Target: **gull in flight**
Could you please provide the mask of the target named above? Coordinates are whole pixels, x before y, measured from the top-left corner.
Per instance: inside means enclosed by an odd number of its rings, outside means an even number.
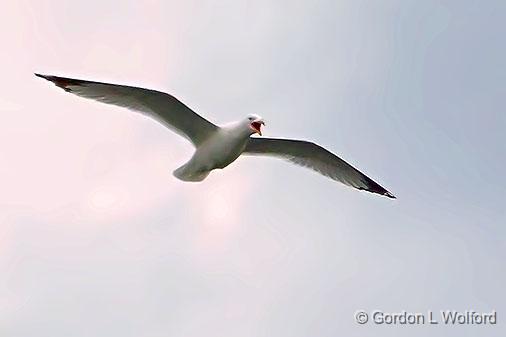
[[[265,124],[263,119],[256,115],[250,115],[239,121],[220,127],[203,118],[173,96],[163,92],[142,88],[39,74],[34,75],[50,81],[67,92],[83,97],[135,110],[153,118],[169,128],[192,142],[196,149],[190,160],[172,173],[180,180],[194,182],[201,181],[207,177],[212,170],[224,168],[236,160],[241,154],[248,155],[263,155],[281,158],[302,166],[310,168],[332,179],[358,189],[394,198],[395,196],[346,162],[326,149],[314,143],[302,140],[259,137],[250,137],[254,134],[262,135],[261,128]]]

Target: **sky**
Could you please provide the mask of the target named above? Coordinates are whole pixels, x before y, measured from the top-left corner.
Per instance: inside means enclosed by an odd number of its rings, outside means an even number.
[[[505,160],[506,144],[504,99],[506,92],[505,1],[386,0],[382,1],[122,1],[6,1],[0,14],[1,66],[0,104],[0,337],[16,337],[307,336],[504,336],[506,329],[506,268]],[[36,72],[139,86],[170,92],[212,122],[223,124],[256,112],[266,120],[264,135],[310,139],[336,153],[399,197],[395,200],[354,190],[309,171],[275,159],[244,157],[198,184],[180,182],[171,173],[188,159],[194,150],[187,141],[140,114],[69,95],[32,74]],[[417,312],[448,310],[497,311],[497,325],[357,325],[353,314],[358,311]]]

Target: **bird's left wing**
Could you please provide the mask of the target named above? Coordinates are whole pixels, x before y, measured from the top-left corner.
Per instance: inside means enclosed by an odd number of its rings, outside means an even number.
[[[153,118],[182,136],[188,139],[196,146],[197,146],[207,139],[218,127],[193,111],[173,96],[166,93],[153,90],[135,87],[75,79],[48,75],[34,74],[51,82],[68,92],[87,98],[99,101],[104,103],[116,105],[140,112]]]
[[[330,178],[355,188],[383,195],[392,198],[396,198],[392,194],[368,177],[337,156],[317,144],[307,141],[287,139],[265,138],[251,138],[250,139],[243,153],[247,155],[269,155],[285,159],[295,164],[310,168]]]

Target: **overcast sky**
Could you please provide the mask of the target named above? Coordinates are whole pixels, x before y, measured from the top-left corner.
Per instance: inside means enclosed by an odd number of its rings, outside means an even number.
[[[1,3],[0,28],[2,79],[0,86],[0,337],[106,337],[401,336],[504,336],[506,331],[506,268],[506,181],[504,174],[506,143],[504,98],[506,94],[506,1],[383,0],[379,1],[122,1],[9,1]],[[223,171],[213,172],[202,184],[178,182],[171,173],[193,154],[190,144],[155,122],[136,113],[71,96],[32,74],[36,72],[136,85],[170,92],[211,121],[222,124],[256,112],[267,120],[264,135],[294,137],[313,140],[343,157],[396,195],[396,200],[353,190],[307,170],[269,158],[241,158]],[[498,311],[497,326],[410,326],[358,325],[352,317],[357,309],[420,312],[446,310]]]

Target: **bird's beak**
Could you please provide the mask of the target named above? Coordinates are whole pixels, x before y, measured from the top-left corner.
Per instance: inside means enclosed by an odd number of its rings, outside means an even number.
[[[258,135],[262,136],[261,127],[261,125],[265,125],[265,122],[261,119],[257,119],[259,120],[256,120],[251,123],[251,127],[255,133],[260,134]]]

